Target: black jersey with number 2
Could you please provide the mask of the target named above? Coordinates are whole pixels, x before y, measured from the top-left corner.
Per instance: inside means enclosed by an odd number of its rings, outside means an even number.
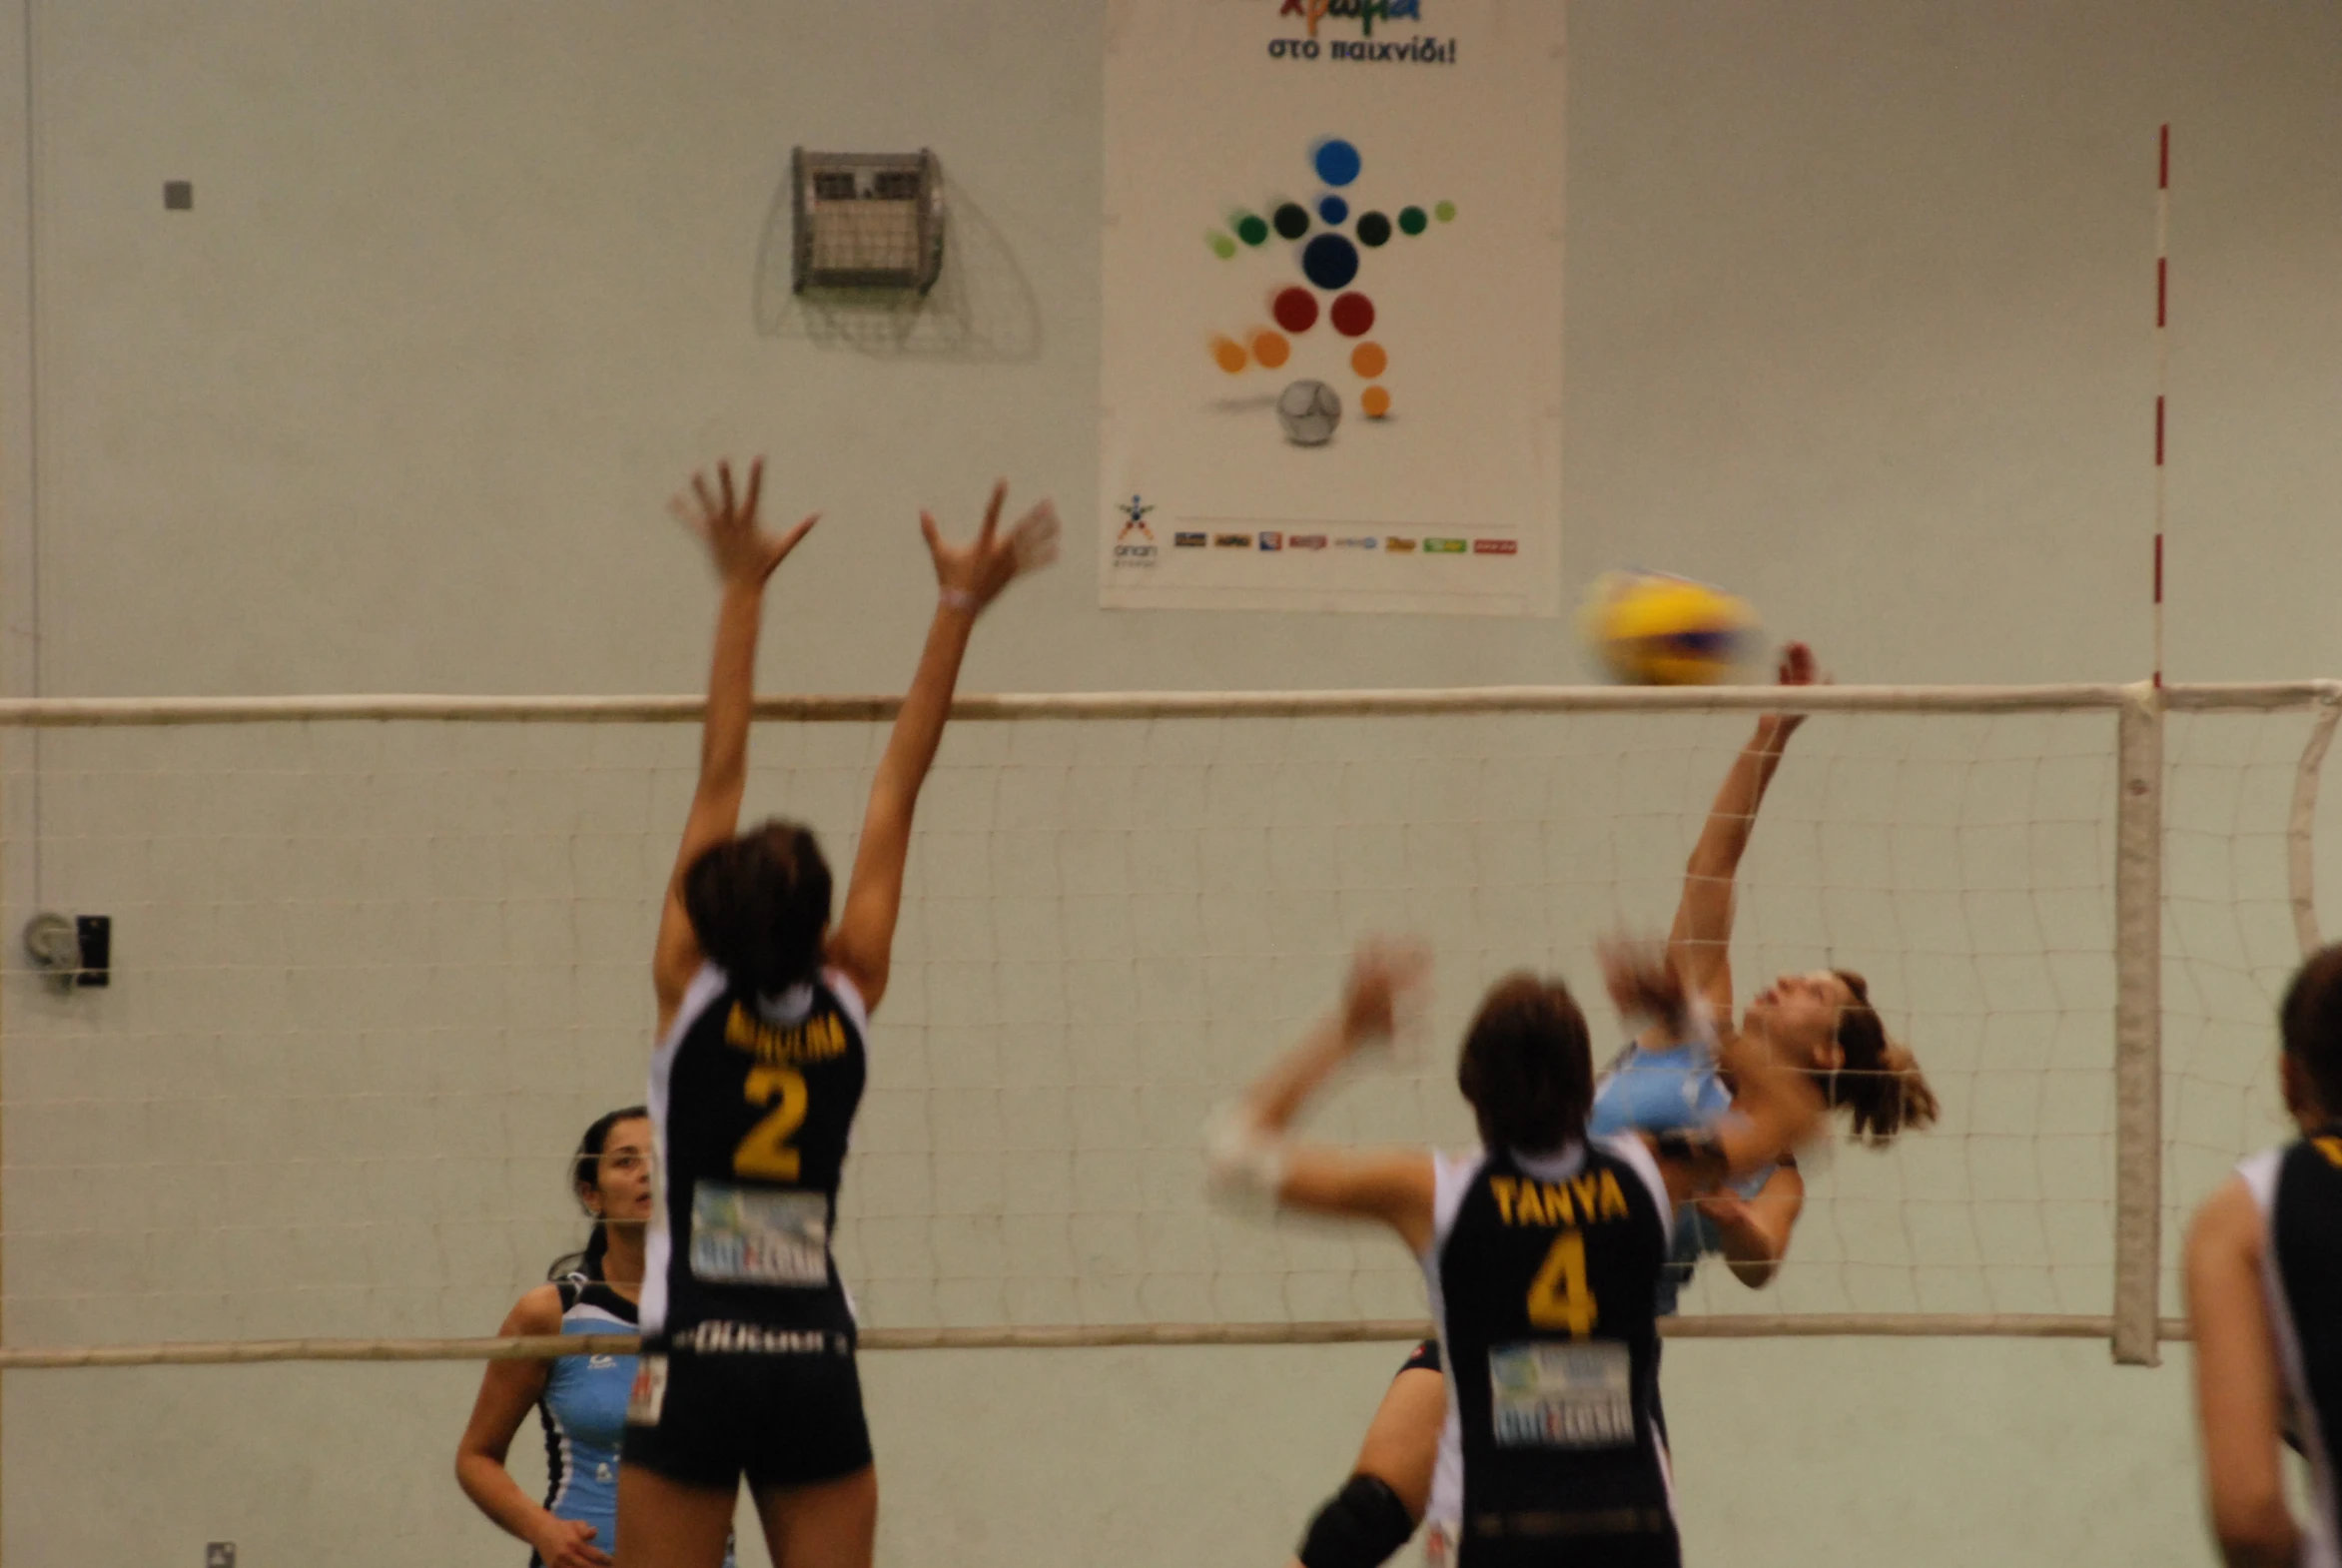
[[[854,1321],[829,1248],[843,1162],[867,1074],[865,1008],[851,981],[834,970],[779,997],[761,997],[732,985],[722,971],[706,965],[695,978],[671,1029],[653,1058],[649,1104],[657,1139],[657,1187],[640,1312],[645,1336],[678,1349],[797,1351],[851,1345]]]
[[[1664,1439],[1655,1420],[1658,1360],[1655,1286],[1668,1255],[1670,1212],[1657,1165],[1640,1140],[1597,1138],[1542,1158],[1496,1152],[1437,1163],[1436,1238],[1426,1266],[1440,1323],[1463,1467],[1459,1557],[1462,1567],[1674,1568],[1681,1560]]]

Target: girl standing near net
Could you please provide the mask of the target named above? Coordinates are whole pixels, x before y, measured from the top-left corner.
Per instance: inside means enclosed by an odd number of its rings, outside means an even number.
[[[2185,1280],[2193,1342],[2198,1423],[2210,1525],[2229,1568],[2337,1568],[2342,1527],[2333,1458],[2342,1439],[2342,944],[2312,954],[2293,979],[2279,1009],[2282,1094],[2299,1137],[2290,1145],[2251,1156],[2198,1209],[2186,1241]],[[2310,1518],[2298,1521],[2288,1505],[2279,1442],[2291,1442],[2309,1463]]]
[[[1728,1177],[1766,1170],[1819,1122],[1820,1095],[1755,1035],[1726,1048],[1739,1090],[1735,1116],[1701,1131],[1608,1138],[1589,1132],[1595,1080],[1584,1018],[1564,986],[1524,974],[1503,979],[1487,994],[1461,1045],[1457,1083],[1479,1126],[1483,1147],[1460,1159],[1429,1151],[1367,1153],[1289,1140],[1284,1133],[1303,1104],[1361,1045],[1390,1036],[1395,1011],[1423,973],[1419,956],[1370,949],[1357,960],[1338,1011],[1215,1121],[1206,1152],[1215,1182],[1264,1194],[1283,1207],[1381,1222],[1396,1232],[1422,1264],[1453,1394],[1461,1462],[1460,1561],[1466,1568],[1677,1568],[1680,1558],[1665,1435],[1657,1419],[1657,1286],[1670,1251],[1675,1209]],[[1624,972],[1631,959],[1615,957],[1616,986],[1659,997],[1674,984],[1664,963]],[[1355,1544],[1336,1530],[1320,1544],[1335,1553]]]
[[[1668,943],[1669,965],[1699,1002],[1677,1009],[1636,990],[1618,998],[1623,1013],[1650,1021],[1600,1079],[1588,1123],[1595,1135],[1658,1134],[1705,1128],[1737,1109],[1735,1086],[1724,1064],[1725,1048],[1742,1034],[1768,1039],[1790,1065],[1805,1070],[1830,1108],[1845,1112],[1856,1134],[1877,1147],[1936,1120],[1939,1106],[1909,1052],[1890,1043],[1861,975],[1836,969],[1782,976],[1755,998],[1735,1028],[1729,950],[1736,909],[1736,877],[1767,790],[1802,715],[1764,714],[1718,790],[1690,859]],[[1452,1431],[1441,1440],[1448,1394],[1436,1342],[1426,1341],[1411,1354],[1384,1394],[1348,1481],[1320,1508],[1297,1557],[1303,1568],[1374,1568],[1398,1550],[1426,1517],[1433,1527],[1429,1556],[1439,1560],[1459,1501]],[[1676,1214],[1671,1253],[1658,1285],[1658,1314],[1673,1315],[1680,1290],[1703,1255],[1722,1255],[1742,1283],[1760,1289],[1774,1278],[1803,1205],[1804,1183],[1792,1161],[1740,1176]],[[1790,643],[1777,675],[1784,687],[1813,684],[1817,665],[1807,644]]]
[[[757,526],[761,461],[736,496],[728,466],[694,483],[677,510],[706,540],[723,582],[698,783],[666,901],[653,962],[659,1026],[649,1094],[658,1172],[640,1316],[645,1341],[627,1417],[616,1554],[624,1568],[718,1568],[741,1477],[746,1479],[778,1568],[860,1568],[871,1560],[878,1494],[854,1357],[857,1328],[828,1244],[849,1132],[865,1081],[868,1016],[885,994],[916,798],[937,749],[974,619],[1019,573],[1053,558],[1057,519],[1046,501],[1005,533],[999,525],[1006,485],[996,487],[975,541],[947,546],[930,516],[921,517],[941,593],[924,652],[877,770],[844,907],[832,927],[830,871],[811,832],[777,819],[735,836],[745,779],[754,656],[765,582],[815,520],[774,539]]]
[[[595,1355],[489,1362],[455,1461],[458,1484],[489,1519],[531,1547],[530,1568],[607,1568],[615,1543],[619,1452],[635,1357]],[[572,1159],[572,1192],[594,1223],[585,1249],[555,1261],[547,1282],[524,1293],[498,1330],[502,1336],[632,1334],[644,1269],[644,1228],[651,1209],[651,1127],[644,1107],[609,1112],[587,1128]],[[548,1482],[544,1503],[532,1501],[504,1467],[510,1443],[532,1406],[538,1411],[546,1438]]]

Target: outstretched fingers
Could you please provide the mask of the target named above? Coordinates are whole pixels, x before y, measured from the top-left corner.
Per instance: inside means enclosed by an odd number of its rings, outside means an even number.
[[[763,458],[759,456],[751,461],[742,506],[742,515],[752,523],[757,514],[763,473]]]
[[[808,515],[783,536],[776,551],[776,561],[790,553],[820,520],[821,514],[817,512]]]
[[[979,546],[990,546],[996,534],[999,518],[1003,508],[1008,487],[1006,478],[997,480],[988,502],[979,536]]]

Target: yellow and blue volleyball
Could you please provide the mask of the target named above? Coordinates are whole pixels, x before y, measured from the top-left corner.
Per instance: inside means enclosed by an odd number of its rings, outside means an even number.
[[[1580,625],[1591,657],[1613,681],[1638,685],[1698,685],[1725,683],[1757,648],[1759,620],[1748,602],[1712,586],[1671,575],[1643,572],[1612,572],[1595,582]]]

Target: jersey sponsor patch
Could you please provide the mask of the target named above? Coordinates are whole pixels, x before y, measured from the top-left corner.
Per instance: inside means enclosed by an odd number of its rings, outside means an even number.
[[[1620,1342],[1559,1343],[1548,1341],[1527,1341],[1491,1347],[1489,1355],[1494,1436],[1498,1446],[1585,1449],[1625,1446],[1635,1441],[1630,1347]]]
[[[689,1259],[692,1276],[705,1283],[824,1287],[828,1281],[827,1201],[823,1193],[737,1186],[703,1179],[692,1190],[692,1227]]]
[[[636,1371],[628,1399],[626,1418],[630,1424],[655,1426],[659,1423],[666,1391],[668,1370],[666,1357],[658,1354],[645,1354],[638,1357]]]

